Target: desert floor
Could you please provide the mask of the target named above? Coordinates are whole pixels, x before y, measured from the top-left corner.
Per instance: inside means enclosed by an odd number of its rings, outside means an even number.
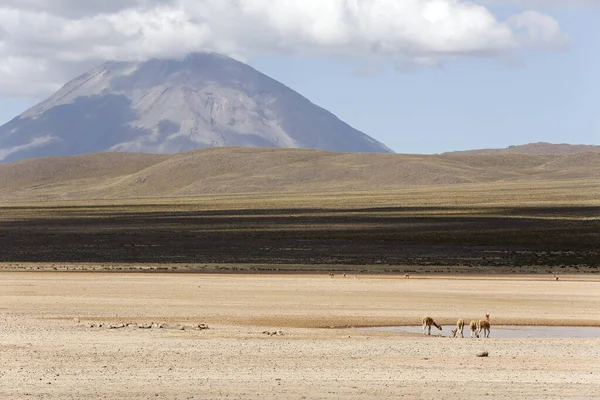
[[[600,326],[600,275],[564,275],[556,282],[551,275],[457,276],[372,276],[310,275],[111,273],[66,272],[0,272],[0,398],[78,399],[82,398],[175,399],[248,398],[326,399],[417,398],[587,399],[600,398],[600,339],[494,339],[494,324],[527,324]],[[468,321],[481,317],[490,312],[493,332],[490,339],[454,339],[447,337],[458,316]],[[352,327],[386,325],[418,325],[423,314],[429,314],[444,326],[441,336],[358,330]],[[476,358],[477,351],[488,350],[488,358]],[[193,329],[198,324],[208,324],[209,330]],[[155,327],[146,330],[138,326],[153,322]]]

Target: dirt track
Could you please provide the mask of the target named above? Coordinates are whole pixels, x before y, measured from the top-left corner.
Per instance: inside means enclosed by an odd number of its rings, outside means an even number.
[[[600,278],[593,276],[561,276],[558,282],[550,276],[504,276],[500,278],[412,276],[407,280],[402,277],[329,277],[325,274],[273,276],[264,275],[49,273],[0,273],[0,398],[132,398],[136,399],[279,398],[365,399],[370,398],[449,398],[464,399],[485,396],[495,398],[600,399],[600,339],[494,339],[493,324],[580,324],[600,326]],[[488,311],[492,317],[492,339],[478,340],[327,328],[360,325],[417,324],[425,312],[444,325],[454,322],[456,318],[475,319]],[[162,329],[89,327],[93,324],[144,324],[152,322],[166,324]],[[190,329],[199,322],[209,324],[209,330]],[[474,357],[482,348],[490,352],[489,358]],[[445,326],[443,332],[447,335],[451,327]]]

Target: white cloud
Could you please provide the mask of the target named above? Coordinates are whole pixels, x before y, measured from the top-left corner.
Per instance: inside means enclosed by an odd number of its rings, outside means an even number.
[[[533,45],[540,44],[547,47],[551,50],[560,50],[565,48],[568,44],[568,40],[562,32],[556,20],[548,16],[535,11],[527,11],[510,18],[508,21],[509,26],[513,27],[516,34],[521,37],[521,42],[527,44]]]
[[[507,21],[500,21],[484,6],[458,0],[132,0],[106,0],[102,2],[74,0],[3,0],[0,10],[0,50],[4,57],[0,62],[0,95],[32,96],[46,94],[60,84],[92,65],[108,59],[146,59],[151,57],[178,56],[194,51],[213,51],[241,57],[263,54],[287,54],[347,57],[363,61],[367,64],[389,62],[397,66],[437,65],[450,57],[503,57],[528,48],[561,49],[568,41],[555,19],[540,13],[517,14]]]
[[[519,6],[525,8],[566,8],[570,9],[578,7],[596,7],[600,6],[600,0],[476,0],[476,2],[486,6],[503,5],[510,5]]]
[[[10,155],[15,153],[20,152],[34,148],[43,146],[53,141],[58,140],[58,138],[48,135],[32,139],[29,143],[8,148],[0,148],[0,162],[6,158]]]

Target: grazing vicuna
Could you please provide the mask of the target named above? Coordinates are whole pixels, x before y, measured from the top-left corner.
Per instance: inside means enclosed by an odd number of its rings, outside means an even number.
[[[486,314],[486,319],[484,320],[479,320],[477,323],[477,331],[478,337],[483,329],[484,332],[484,338],[489,338],[490,332],[490,327],[491,327],[489,319],[490,314]]]
[[[475,335],[478,339],[479,335],[477,332],[477,322],[474,320],[473,319],[470,323],[470,328],[471,334],[470,332],[470,336],[472,339]]]
[[[457,337],[457,334],[460,333],[460,337],[463,338],[464,338],[463,332],[464,330],[464,320],[462,319],[458,319],[457,323],[456,328],[452,330],[452,333],[453,337]]]
[[[424,316],[422,319],[423,327],[423,334],[425,334],[425,330],[427,327],[428,331],[428,335],[430,335],[432,325],[439,329],[441,332],[442,328],[442,327],[435,323],[436,322],[432,318],[428,316]]]

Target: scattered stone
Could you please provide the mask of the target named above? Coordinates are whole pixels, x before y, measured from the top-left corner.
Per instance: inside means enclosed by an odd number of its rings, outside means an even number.
[[[486,351],[481,351],[476,354],[477,357],[488,357],[489,353]]]
[[[166,329],[187,330],[191,329],[196,330],[204,330],[209,329],[208,325],[203,323],[199,323],[192,325],[172,325],[170,326],[164,323],[150,322],[152,323],[134,323],[128,322],[126,323],[115,324],[101,323],[91,323],[87,326],[90,328],[97,328],[118,329],[127,328],[129,327],[141,329]],[[279,332],[273,332],[273,334],[282,334],[280,330]]]
[[[263,331],[262,333],[270,336],[279,335],[283,335],[283,332],[281,331]]]

